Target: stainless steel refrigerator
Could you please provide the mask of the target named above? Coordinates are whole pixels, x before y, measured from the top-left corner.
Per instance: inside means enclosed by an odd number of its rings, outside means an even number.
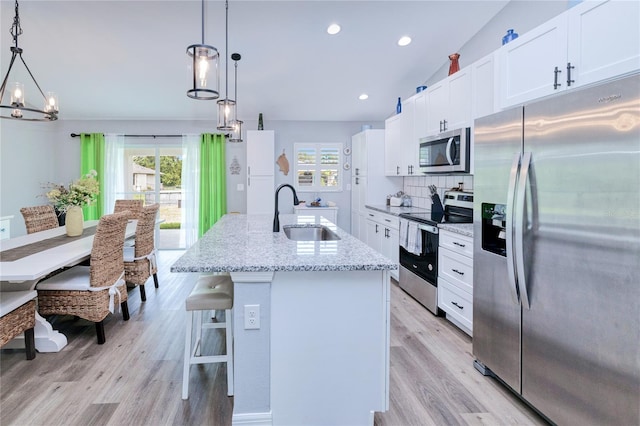
[[[554,423],[566,425],[640,425],[640,75],[635,75],[592,87],[574,91],[482,118],[475,121],[473,350],[478,370],[486,368]]]

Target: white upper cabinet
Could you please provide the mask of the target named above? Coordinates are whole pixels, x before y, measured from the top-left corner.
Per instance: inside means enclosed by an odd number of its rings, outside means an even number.
[[[406,124],[407,120],[406,119],[407,115],[404,112],[390,117],[385,120],[385,143],[384,147],[385,155],[385,166],[384,168],[386,176],[403,176],[401,165],[402,161],[402,154],[400,148],[402,140],[406,139],[406,135],[408,131]]]
[[[274,159],[275,136],[273,130],[266,130],[262,131],[247,131],[246,137],[247,149],[247,214],[272,214],[274,210],[275,172]]]
[[[576,6],[569,11],[568,60],[574,68],[571,72],[571,78],[575,80],[575,86],[588,84],[640,69],[640,1],[627,1],[585,2]]]
[[[464,127],[468,127],[471,121],[471,67],[466,67],[444,79],[427,89],[426,111],[427,119],[427,135],[433,135],[446,131]]]
[[[499,107],[505,108],[558,92],[603,80],[630,72],[640,68],[640,32],[637,19],[640,14],[640,3],[636,1],[609,0],[600,2],[585,2],[577,5],[567,11],[505,45],[498,52],[500,95]]]
[[[493,53],[475,62],[471,65],[472,71],[472,87],[471,104],[472,110],[471,114],[473,119],[486,116],[496,112],[495,101],[495,86],[494,82],[495,78],[494,66],[495,62],[495,56]]]
[[[385,175],[390,176],[411,176],[419,173],[418,160],[418,144],[414,127],[416,122],[419,118],[418,114],[424,114],[424,91],[407,99],[402,102],[402,113],[389,117],[385,122]],[[416,102],[419,98],[419,107],[420,111],[416,111]]]

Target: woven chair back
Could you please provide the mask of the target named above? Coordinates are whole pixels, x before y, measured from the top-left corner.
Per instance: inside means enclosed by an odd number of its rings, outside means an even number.
[[[157,213],[159,209],[159,203],[143,207],[142,212],[137,224],[136,229],[135,257],[139,257],[147,255],[153,250],[155,245],[154,243],[155,225]]]
[[[57,228],[59,224],[54,208],[50,205],[44,205],[40,206],[37,206],[21,208],[20,211],[24,219],[28,235],[29,234],[49,229]]]
[[[99,221],[94,238],[90,259],[90,285],[93,287],[101,287],[113,285],[124,271],[123,250],[125,238],[125,234],[128,218],[128,212],[124,212],[108,215],[104,215]]]
[[[113,213],[119,213],[125,211],[129,211],[129,219],[139,219],[139,217],[142,212],[144,201],[142,200],[116,199]]]

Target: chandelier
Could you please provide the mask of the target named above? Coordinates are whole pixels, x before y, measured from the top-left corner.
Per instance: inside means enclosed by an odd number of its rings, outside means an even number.
[[[237,106],[235,109],[235,115],[231,123],[232,129],[229,134],[228,141],[234,143],[239,143],[243,142],[242,137],[242,127],[243,121],[237,120]],[[241,55],[238,53],[234,53],[231,55],[231,59],[234,60],[235,72],[235,76],[234,80],[235,90],[234,97],[237,102],[238,97],[237,94],[237,72],[238,62],[241,58]]]
[[[226,68],[225,85],[225,99],[217,101],[218,107],[218,122],[217,129],[223,131],[233,131],[232,121],[235,119],[236,115],[235,111],[236,107],[236,101],[228,99],[228,24],[228,0],[225,0],[225,14],[226,12],[225,31],[225,64]]]
[[[22,57],[23,49],[18,46],[18,37],[23,33],[20,24],[18,0],[15,1],[15,15],[11,29],[14,45],[10,48],[12,55],[7,72],[0,87],[0,118],[16,119],[27,121],[55,121],[58,117],[59,107],[57,95],[53,92],[49,92],[45,95]],[[30,106],[26,103],[25,88],[23,83],[17,82],[8,83],[9,76],[12,70],[16,57],[19,57],[38,90],[42,96],[43,102],[43,109],[39,109],[34,106]],[[9,102],[5,103],[5,93],[9,88]]]
[[[204,7],[204,0],[202,0],[201,5],[202,23],[201,21],[202,34],[201,43],[188,46],[186,51],[190,59],[190,66],[192,70],[192,87],[187,92],[187,96],[194,99],[205,100],[213,100],[219,98],[219,78],[218,67],[219,55],[218,51],[215,47],[205,44],[204,39],[205,16]]]

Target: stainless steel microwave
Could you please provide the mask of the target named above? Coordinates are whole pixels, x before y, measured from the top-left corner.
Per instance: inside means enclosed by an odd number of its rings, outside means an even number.
[[[463,173],[468,173],[470,164],[470,127],[444,132],[434,136],[420,138],[419,143],[419,165],[421,173],[450,173],[454,172]]]

